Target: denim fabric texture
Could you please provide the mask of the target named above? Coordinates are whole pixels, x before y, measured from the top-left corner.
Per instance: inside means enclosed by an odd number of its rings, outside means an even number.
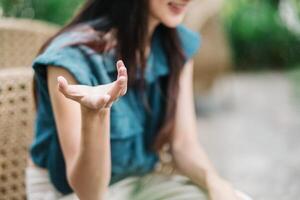
[[[133,88],[129,88],[125,96],[124,96],[114,103],[111,109],[111,145],[112,173],[111,184],[129,176],[136,175],[142,175],[151,171],[158,160],[156,153],[151,150],[151,147],[165,113],[165,97],[164,86],[169,74],[169,68],[164,50],[161,43],[159,31],[156,30],[152,39],[151,50],[147,63],[145,74],[146,86],[146,91],[143,96]],[[109,83],[115,80],[117,76],[115,50],[113,49],[106,53],[99,54],[85,45],[67,46],[79,38],[81,33],[77,32],[68,32],[62,34],[52,41],[45,51],[36,58],[33,63],[33,68],[35,72],[35,79],[37,87],[37,95],[38,99],[37,110],[37,115],[35,123],[35,136],[30,151],[33,161],[37,166],[48,169],[51,181],[57,190],[64,194],[68,194],[72,192],[66,178],[66,168],[57,132],[48,90],[47,81],[47,66],[54,66],[66,69],[75,79],[80,84],[94,86]],[[183,51],[188,61],[199,48],[200,40],[199,36],[185,27],[181,25],[176,28],[179,34]],[[150,112],[145,108],[143,100],[147,99],[150,107]]]

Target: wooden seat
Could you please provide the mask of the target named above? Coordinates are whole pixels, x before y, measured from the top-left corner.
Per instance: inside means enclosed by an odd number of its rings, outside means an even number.
[[[26,19],[0,18],[0,68],[4,68],[22,66],[30,66],[33,59],[36,55],[39,49],[44,42],[52,35],[57,31],[57,27],[53,25],[49,25],[38,21],[34,21]]]
[[[39,49],[46,39],[50,37],[57,29],[52,26],[38,22],[28,20],[6,19],[0,19],[0,110],[0,200],[17,200],[26,199],[25,194],[25,183],[24,179],[26,163],[28,155],[28,148],[32,138],[33,132],[33,124],[35,115],[32,86],[33,80],[33,71],[31,68],[31,64]]]

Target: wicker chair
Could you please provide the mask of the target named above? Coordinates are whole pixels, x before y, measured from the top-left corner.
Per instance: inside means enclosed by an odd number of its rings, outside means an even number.
[[[53,25],[49,25],[41,22],[24,19],[0,18],[0,68],[9,68],[13,66],[29,66],[37,53],[39,48],[43,42],[57,31],[57,27]]]
[[[33,71],[30,66],[33,58],[44,41],[57,30],[53,27],[37,22],[27,20],[5,19],[0,19],[0,109],[0,200],[17,200],[26,199],[25,195],[24,172],[29,144],[31,141],[33,130],[33,122],[35,114],[33,100],[32,84],[33,82]]]
[[[33,131],[33,122],[34,114],[32,92],[31,90],[32,86],[32,71],[27,68],[14,68],[10,69],[1,69],[0,72],[0,199],[25,199],[24,175],[24,171],[26,164],[26,160],[28,147]]]

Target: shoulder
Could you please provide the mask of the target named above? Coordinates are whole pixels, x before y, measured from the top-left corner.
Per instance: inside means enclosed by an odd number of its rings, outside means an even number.
[[[183,25],[180,25],[176,27],[181,44],[186,57],[189,59],[197,52],[200,47],[201,42],[201,38],[199,34],[199,33],[193,31],[189,29]]]
[[[96,69],[100,73],[105,73],[106,69],[103,60],[105,56],[104,54],[96,52],[96,51],[86,45],[81,44],[87,40],[86,35],[81,32],[67,32],[61,34],[54,39],[48,46],[43,53],[38,56],[33,62],[33,68],[37,74],[45,74],[46,68],[48,66],[54,66],[58,67],[63,68],[69,72],[75,79],[79,84],[90,85],[94,84],[95,80],[94,73]]]

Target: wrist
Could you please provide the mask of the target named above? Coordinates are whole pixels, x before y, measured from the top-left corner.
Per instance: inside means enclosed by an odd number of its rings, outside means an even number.
[[[107,107],[109,108],[103,108],[97,111],[99,112],[97,114],[101,116],[108,116],[110,114],[111,108],[112,107]]]
[[[218,175],[216,174],[211,174],[207,177],[206,182],[207,180],[207,186],[208,190],[213,190],[220,187],[224,187],[226,185],[227,187],[231,187],[230,183]]]
[[[211,188],[215,187],[221,180],[221,178],[218,174],[214,173],[208,173],[206,176],[205,182],[206,180],[206,185],[208,189]]]
[[[87,107],[81,105],[81,110],[82,116],[105,116],[109,115],[111,109],[110,107],[99,109],[91,109]]]
[[[194,183],[201,188],[206,189],[204,190],[209,190],[216,183],[219,176],[215,173],[214,172],[210,172],[198,170],[198,173],[194,174],[190,174],[189,176]]]

